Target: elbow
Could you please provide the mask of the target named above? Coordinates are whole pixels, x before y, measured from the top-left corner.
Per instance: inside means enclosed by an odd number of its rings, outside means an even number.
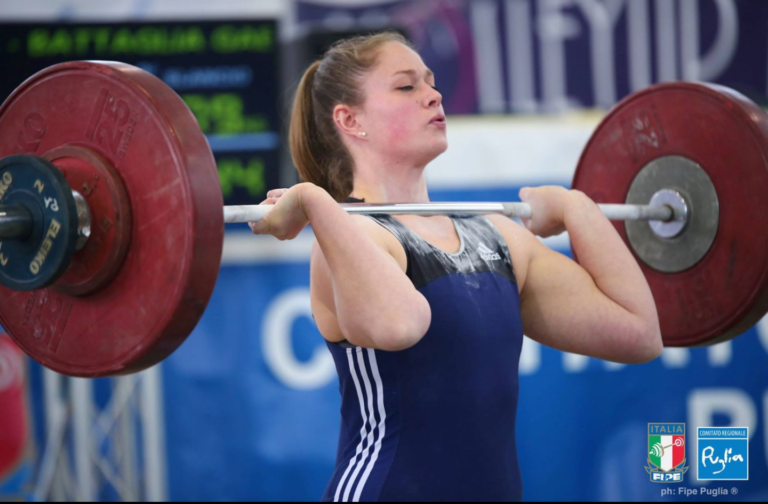
[[[420,302],[407,317],[401,317],[400,320],[393,320],[380,325],[381,330],[372,336],[377,348],[386,351],[392,352],[405,350],[414,346],[423,338],[429,328],[431,321],[431,311],[427,302],[424,298],[423,306]]]
[[[423,335],[419,336],[417,333],[403,332],[397,332],[393,330],[371,338],[374,342],[375,348],[389,352],[395,352],[405,350],[412,347],[420,340]]]
[[[639,349],[637,353],[637,360],[636,364],[644,364],[655,360],[660,357],[663,351],[663,345],[660,333],[657,333],[651,337],[646,338],[639,346]]]
[[[652,323],[643,322],[630,339],[631,343],[628,346],[630,350],[625,363],[630,364],[644,364],[652,361],[660,357],[664,348],[658,320],[653,320]]]
[[[646,364],[661,356],[663,349],[663,343],[659,327],[658,320],[649,321],[640,319],[636,319],[631,323],[614,328],[612,332],[614,336],[608,350],[601,358],[610,361],[622,364]]]
[[[381,338],[381,344],[378,346],[381,350],[393,352],[405,350],[410,348],[417,344],[423,338],[426,333],[426,329],[422,330],[418,329],[408,329],[397,332],[393,332]]]
[[[413,304],[407,313],[400,312],[397,316],[390,316],[383,314],[376,320],[367,320],[358,330],[351,330],[347,333],[357,335],[346,340],[357,346],[373,348],[392,352],[405,350],[417,344],[425,335],[431,323],[431,310],[426,299],[422,298],[419,302]]]

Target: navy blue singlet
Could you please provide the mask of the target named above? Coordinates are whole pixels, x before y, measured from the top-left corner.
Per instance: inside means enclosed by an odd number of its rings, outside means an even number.
[[[432,315],[431,327],[421,341],[405,351],[391,352],[354,347],[347,343],[328,343],[339,375],[342,403],[340,436],[334,473],[322,501],[522,501],[522,487],[516,451],[515,425],[518,396],[518,366],[523,337],[518,290],[507,245],[493,224],[482,216],[450,216],[461,241],[460,250],[452,255],[432,245],[390,215],[370,216],[396,236],[407,252],[407,275],[430,304]]]

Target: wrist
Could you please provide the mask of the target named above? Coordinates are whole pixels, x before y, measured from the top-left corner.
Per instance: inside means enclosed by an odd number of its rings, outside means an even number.
[[[299,204],[306,218],[311,222],[314,209],[325,199],[332,198],[324,189],[310,182],[307,182],[299,184],[298,196]]]
[[[569,190],[566,196],[566,201],[563,207],[563,222],[565,222],[565,217],[571,214],[582,214],[592,208],[597,208],[595,203],[584,193],[578,190]]]
[[[588,203],[588,199],[585,194],[580,191],[574,190],[568,190],[566,194],[563,197],[561,209],[562,213],[561,218],[562,225],[566,231],[572,231],[572,227],[579,221],[579,216],[584,215]]]

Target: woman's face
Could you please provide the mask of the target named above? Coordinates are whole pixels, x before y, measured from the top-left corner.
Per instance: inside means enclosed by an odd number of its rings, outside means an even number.
[[[447,143],[442,96],[435,88],[435,78],[416,52],[398,42],[390,42],[381,47],[378,63],[363,83],[365,102],[358,113],[358,121],[367,135],[366,139],[372,149],[380,152],[388,159],[407,164],[425,165],[447,149]],[[433,121],[438,115],[443,120]]]

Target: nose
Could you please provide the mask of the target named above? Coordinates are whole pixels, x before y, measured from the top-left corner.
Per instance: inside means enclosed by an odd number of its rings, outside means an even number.
[[[426,104],[427,108],[439,107],[442,103],[442,94],[437,90],[429,86],[427,95],[426,100]]]

